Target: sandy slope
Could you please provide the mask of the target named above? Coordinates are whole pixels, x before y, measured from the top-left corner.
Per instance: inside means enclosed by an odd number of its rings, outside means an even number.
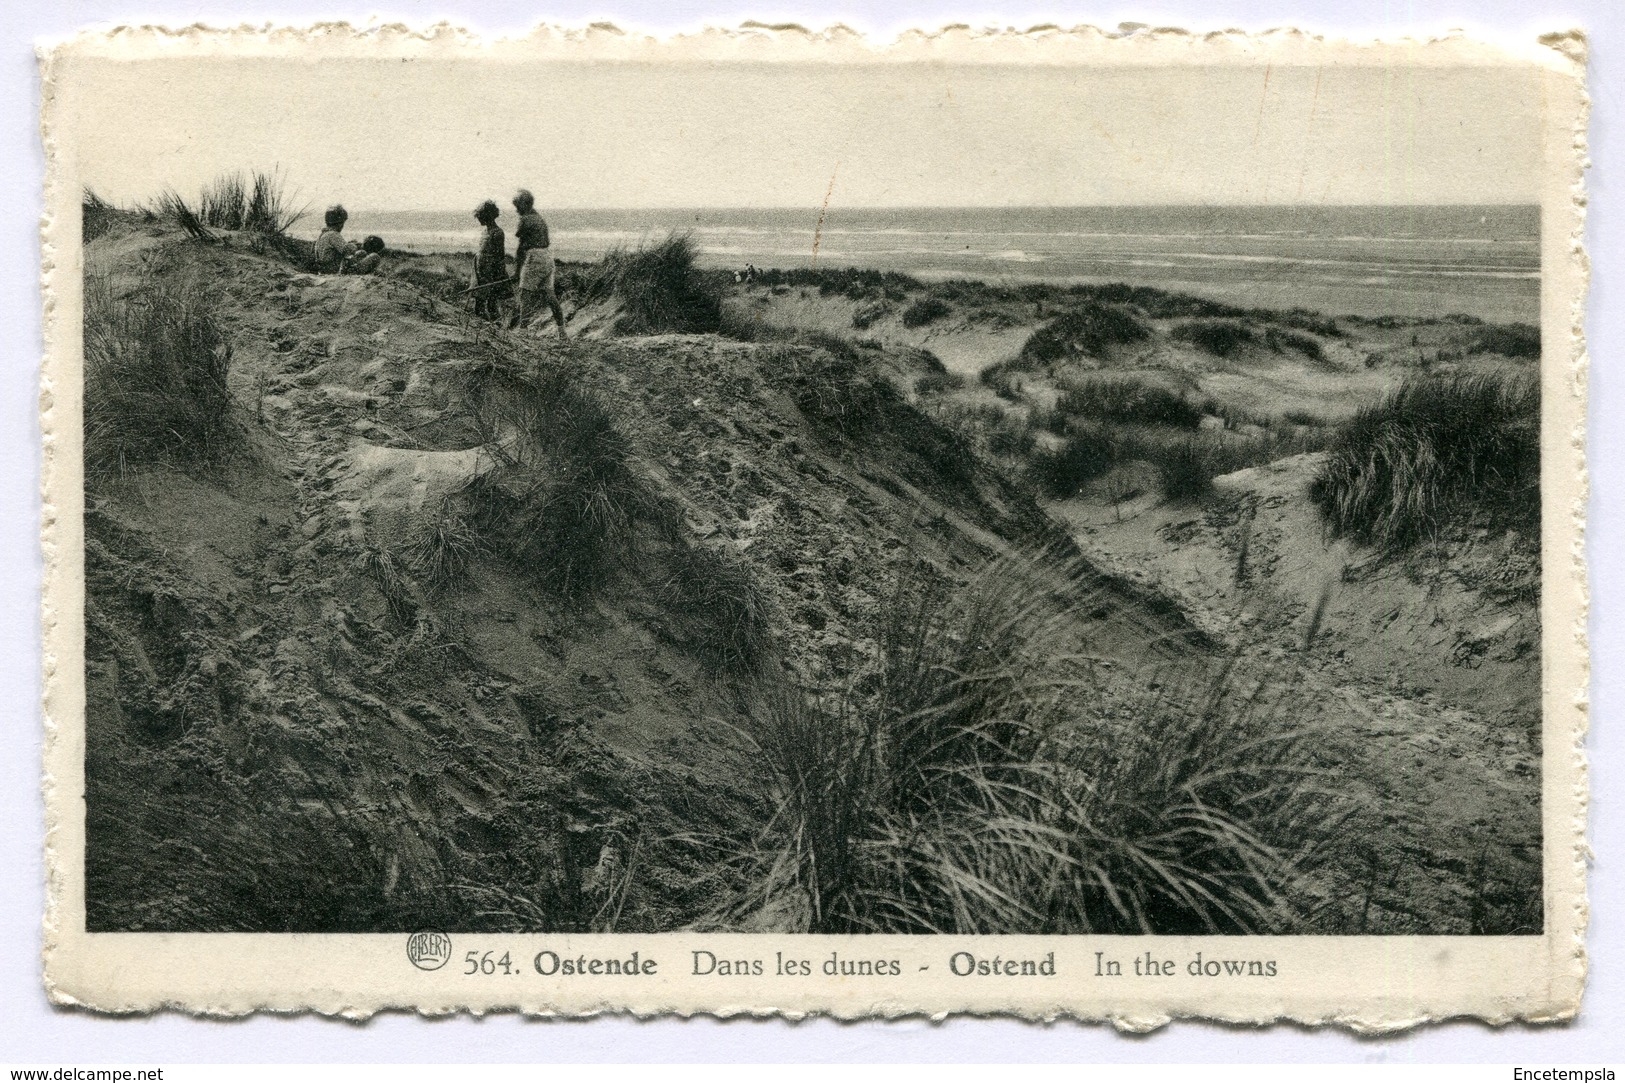
[[[1479,530],[1405,559],[1388,559],[1343,541],[1329,541],[1305,493],[1320,456],[1302,455],[1215,479],[1218,496],[1205,507],[1181,507],[1147,500],[1120,519],[1114,509],[1077,500],[1051,509],[1071,525],[1084,550],[1103,563],[1139,569],[1218,634],[1245,652],[1290,656],[1343,703],[1375,785],[1382,820],[1397,836],[1378,845],[1390,854],[1428,847],[1419,838],[1438,828],[1455,833],[1473,850],[1471,862],[1500,868],[1509,881],[1532,876],[1538,868],[1541,668],[1538,609],[1529,597],[1511,597],[1493,588],[1509,576],[1530,574],[1516,540]],[[1371,873],[1379,881],[1394,876],[1392,887],[1378,892],[1385,922],[1402,929],[1420,918],[1417,899],[1437,889],[1413,866],[1397,861],[1389,871]]]
[[[1539,835],[1540,626],[1532,540],[1482,524],[1397,558],[1329,538],[1306,493],[1321,456],[1303,453],[1217,478],[1215,498],[1198,507],[1170,504],[1157,491],[1154,473],[1127,487],[1141,495],[1111,500],[1112,478],[1077,499],[1045,504],[1096,565],[1174,601],[1187,618],[1229,649],[1263,659],[1286,659],[1344,707],[1356,754],[1376,788],[1376,816],[1409,842],[1374,841],[1374,850],[1391,855],[1429,847],[1413,837],[1440,828],[1464,840],[1476,866],[1497,868],[1508,884],[1537,876]],[[1021,400],[1047,404],[1068,378],[1133,376],[1194,397],[1209,396],[1246,415],[1275,420],[1299,410],[1335,422],[1394,387],[1409,368],[1463,353],[1473,327],[1446,320],[1344,320],[1345,338],[1322,338],[1323,359],[1249,344],[1220,359],[1165,334],[1178,321],[1152,320],[1153,337],[1052,372],[1021,372]],[[1028,336],[1056,311],[1053,306],[960,301],[949,315],[921,328],[902,326],[903,302],[861,332],[850,326],[863,303],[809,288],[754,288],[739,303],[761,320],[931,350],[949,369],[973,381],[939,400],[1020,412],[973,378],[1016,357]],[[1407,929],[1428,908],[1413,901],[1437,890],[1424,874],[1380,871],[1384,856],[1373,857],[1359,921]],[[1487,356],[1471,362],[1493,368],[1507,363]]]
[[[584,870],[619,861],[638,844],[628,786],[728,775],[747,691],[713,674],[695,648],[694,616],[665,604],[635,564],[613,588],[582,606],[551,599],[500,559],[477,560],[464,587],[442,594],[388,580],[367,558],[409,540],[413,517],[488,466],[492,455],[459,398],[459,374],[498,355],[525,365],[566,364],[617,406],[649,484],[678,506],[696,541],[740,555],[763,579],[782,633],[783,667],[809,686],[846,683],[874,655],[873,628],[900,560],[923,559],[961,571],[1052,528],[1030,499],[985,467],[952,464],[925,434],[889,433],[894,455],[858,456],[809,424],[792,403],[791,349],[676,336],[568,348],[491,331],[399,280],[298,275],[265,258],[139,234],[93,246],[90,269],[129,289],[138,276],[204,275],[217,285],[234,340],[234,371],[254,448],[215,483],[156,469],[112,482],[89,515],[92,861],[94,927],[171,927],[197,917],[212,925],[357,923],[437,905],[445,883],[465,880],[501,893],[489,921],[502,921],[524,898],[563,897],[546,921],[577,921],[573,908],[602,903]],[[292,809],[308,813],[307,835],[334,834],[340,819],[334,800],[349,819],[368,818],[388,841],[339,842],[351,872],[338,897],[282,901],[274,871],[229,893],[198,868],[178,878],[165,861],[128,857],[196,834],[182,826],[195,809],[232,831],[270,832]],[[674,892],[653,885],[647,913],[634,895],[623,922],[661,925]],[[173,799],[132,797],[154,772],[175,781]],[[583,852],[559,874],[561,848]],[[1131,656],[1144,636],[1122,636]]]

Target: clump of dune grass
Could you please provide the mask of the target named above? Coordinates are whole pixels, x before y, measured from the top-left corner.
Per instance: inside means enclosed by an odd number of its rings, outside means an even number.
[[[703,333],[717,331],[722,327],[722,310],[719,292],[696,266],[697,249],[691,234],[683,233],[668,235],[664,240],[632,250],[612,250],[586,275],[586,298],[613,296],[622,304],[622,314],[616,325],[617,331],[628,334],[651,334],[665,332]]]
[[[1037,438],[1034,424],[1030,418],[1018,412],[1001,410],[988,424],[987,437],[989,450],[996,455],[1022,457],[1030,453],[1036,446]]]
[[[873,369],[857,346],[829,335],[801,334],[792,340],[802,347],[782,351],[775,363],[789,383],[792,395],[803,416],[824,431],[845,440],[860,439],[877,431],[903,404],[903,395],[889,379]]]
[[[218,465],[241,447],[242,434],[227,381],[233,351],[209,300],[198,285],[185,282],[153,282],[125,295],[116,294],[111,279],[91,275],[85,279],[83,328],[85,364],[84,420],[86,465],[91,474],[120,471],[128,467],[164,463],[190,470]]]
[[[1325,365],[1329,362],[1322,345],[1318,339],[1298,331],[1271,327],[1266,330],[1265,342],[1268,347],[1277,352],[1296,351],[1317,364]]]
[[[1474,336],[1470,349],[1474,352],[1492,353],[1511,359],[1539,359],[1541,355],[1541,336],[1538,328],[1521,322],[1501,325],[1486,325]]]
[[[244,218],[244,229],[270,236],[285,236],[308,212],[308,203],[295,209],[293,205],[295,197],[287,193],[284,179],[277,172],[254,171]]]
[[[363,547],[354,555],[353,564],[355,572],[369,580],[382,596],[387,610],[393,620],[402,627],[415,627],[424,619],[425,607],[421,605],[417,583],[406,566],[406,562],[391,549],[369,545]]]
[[[1327,359],[1321,342],[1317,338],[1291,327],[1309,327],[1330,335],[1342,334],[1335,324],[1300,312],[1276,313],[1265,310],[1256,310],[1245,314],[1249,319],[1278,321],[1288,326],[1265,326],[1262,336],[1247,323],[1237,319],[1202,319],[1183,322],[1169,332],[1174,339],[1190,343],[1215,357],[1230,358],[1246,347],[1262,345],[1273,352],[1297,351],[1316,363],[1325,363]]]
[[[1074,433],[1057,448],[1044,450],[1034,455],[1029,470],[1043,491],[1052,498],[1067,499],[1075,496],[1090,482],[1104,475],[1118,463],[1117,450],[1112,442],[1094,433]]]
[[[105,200],[91,188],[85,187],[82,194],[82,241],[88,243],[107,233],[117,218],[117,209]]]
[[[181,227],[192,239],[207,243],[221,243],[222,237],[216,230],[244,232],[253,251],[260,255],[271,252],[302,269],[311,269],[314,249],[311,242],[290,235],[289,230],[306,215],[305,207],[294,208],[283,177],[277,172],[256,171],[246,175],[240,172],[223,173],[204,187],[196,202],[189,202],[170,187],[163,190],[153,202],[139,209],[148,220],[169,221]]]
[[[1212,492],[1212,480],[1225,474],[1322,448],[1327,438],[1323,430],[1267,431],[1251,436],[1222,433],[1197,433],[1165,427],[1071,422],[1066,439],[1058,447],[1036,451],[1030,459],[1030,472],[1046,494],[1059,500],[1074,497],[1091,482],[1119,466],[1134,462],[1145,462],[1156,468],[1164,497],[1175,503],[1201,502]]]
[[[655,513],[654,503],[632,468],[632,447],[605,399],[581,387],[564,368],[549,368],[535,376],[495,361],[469,372],[466,392],[499,462],[457,493],[465,521],[482,543],[509,559],[538,582],[568,599],[583,596],[601,588],[631,554],[635,526],[640,516]]]
[[[749,856],[759,885],[752,903],[802,914],[807,931],[938,933],[1240,933],[1279,930],[1293,918],[1293,888],[1341,828],[1339,800],[1325,788],[1312,759],[1311,711],[1230,670],[1187,684],[1148,678],[1119,710],[1103,711],[1101,693],[1046,598],[1055,583],[1031,566],[999,565],[960,591],[942,582],[920,585],[892,609],[875,696],[820,699],[780,690],[756,704],[750,737],[761,758],[773,811]]]
[[[1004,466],[1018,469],[1039,454],[1039,428],[1034,420],[1038,413],[1007,409],[996,404],[948,399],[926,401],[913,415],[931,420],[930,428],[909,425],[918,436],[935,443],[936,449],[929,456],[932,465],[940,476],[951,477],[959,484],[973,483],[979,455],[1008,460]],[[910,446],[921,448],[923,443]]]
[[[221,174],[204,186],[196,202],[197,217],[206,224],[220,229],[239,230],[244,228],[245,211],[248,199],[246,182],[242,172],[227,172]]]
[[[887,300],[864,301],[855,307],[851,320],[851,325],[854,330],[864,331],[869,329],[876,323],[890,315],[893,309],[892,304]]]
[[[1210,443],[1195,436],[1168,443],[1156,462],[1164,496],[1172,503],[1195,503],[1207,497],[1212,492],[1212,478],[1217,476],[1210,454]]]
[[[1285,326],[1295,328],[1328,338],[1346,338],[1347,334],[1334,319],[1317,312],[1299,307],[1281,311],[1255,310],[1255,315]]]
[[[1002,363],[983,370],[980,376],[980,381],[1001,398],[1013,403],[1021,402],[1025,398],[1027,382],[1021,371],[1007,364]]]
[[[1064,902],[1071,925],[1093,932],[1226,933],[1281,931],[1292,918],[1294,888],[1343,837],[1351,808],[1317,763],[1316,748],[1325,741],[1313,699],[1303,697],[1288,674],[1250,676],[1229,665],[1198,677],[1145,680],[1146,691],[1126,709],[1134,729],[1112,748],[1100,743],[1074,749],[1067,760],[1075,781],[1063,822],[1078,823],[1073,850],[1100,889]],[[1094,792],[1080,790],[1085,779],[1093,782]]]
[[[1039,427],[1034,418],[1041,416],[1038,411],[1023,411],[985,402],[967,402],[959,400],[938,400],[927,405],[928,414],[946,429],[963,435],[971,445],[979,445],[992,455],[1022,459],[1037,447]]]
[[[207,226],[226,230],[251,232],[267,236],[282,236],[306,215],[306,208],[295,209],[284,178],[278,171],[268,172],[257,170],[246,174],[240,171],[222,173],[204,187],[197,202],[197,217]]]
[[[1133,286],[1121,283],[1100,284],[1078,284],[1065,288],[1066,295],[1110,304],[1131,306],[1152,319],[1245,320],[1260,324],[1272,323],[1307,331],[1326,337],[1347,337],[1335,319],[1318,312],[1300,307],[1281,310],[1242,307],[1192,295],[1143,286]]]
[[[1327,459],[1309,490],[1332,534],[1387,548],[1404,548],[1432,535],[1451,520],[1479,512],[1494,513],[1501,523],[1531,524],[1539,521],[1540,391],[1534,378],[1494,373],[1412,377],[1378,403],[1364,408],[1337,428]]]
[[[659,597],[701,628],[700,646],[710,662],[720,670],[742,676],[756,670],[767,652],[770,636],[770,616],[766,596],[748,566],[709,547],[691,544],[676,546],[666,557],[667,573],[656,585]]]
[[[1243,348],[1257,343],[1257,337],[1250,327],[1237,320],[1196,320],[1177,325],[1170,333],[1174,339],[1190,343],[1217,357],[1230,357]]]
[[[880,298],[893,302],[903,301],[909,292],[926,288],[923,282],[904,273],[863,268],[818,266],[810,267],[758,269],[757,282],[769,287],[816,287],[822,296],[843,295],[853,300]]]
[[[1024,344],[1020,353],[1020,360],[1045,364],[1081,357],[1099,358],[1109,346],[1141,341],[1149,337],[1149,330],[1143,322],[1122,308],[1110,304],[1082,303],[1036,330]]]
[[[924,396],[937,395],[947,392],[962,389],[966,381],[962,375],[944,370],[929,372],[915,380],[915,393]]]
[[[915,301],[903,310],[900,318],[904,327],[913,329],[925,326],[947,317],[952,311],[951,306],[937,296],[926,296]]]
[[[1156,384],[1134,379],[1095,377],[1075,383],[1059,396],[1055,409],[1064,415],[1195,430],[1199,426],[1204,412],[1181,395]]]
[[[295,800],[284,787],[257,779],[220,779],[221,770],[163,768],[167,784],[137,791],[123,780],[132,771],[128,764],[100,767],[89,784],[95,797],[87,802],[86,847],[87,927],[97,931],[362,932],[380,928],[463,927],[479,921],[474,909],[449,888],[446,870],[419,828],[400,815],[368,806],[347,792],[324,793],[319,800]]]
[[[170,187],[161,192],[148,210],[155,218],[172,222],[178,225],[194,240],[214,243],[218,238],[185,199]]]
[[[825,433],[851,441],[873,434],[906,403],[896,384],[876,369],[871,360],[879,345],[866,339],[861,343],[829,332],[779,326],[726,314],[722,332],[741,341],[780,344],[767,368],[788,385],[791,396],[805,417]]]
[[[432,590],[446,590],[461,582],[474,558],[483,548],[479,537],[469,524],[453,497],[442,501],[436,513],[420,525],[417,535],[407,545],[404,555],[406,563],[419,580]]]

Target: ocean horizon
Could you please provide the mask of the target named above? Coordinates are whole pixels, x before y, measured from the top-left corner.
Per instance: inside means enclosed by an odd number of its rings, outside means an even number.
[[[902,272],[926,279],[967,278],[997,283],[1118,281],[1160,287],[1258,307],[1306,307],[1334,314],[1432,316],[1458,313],[1488,319],[1538,323],[1540,296],[1540,216],[1535,205],[1471,205],[1434,206],[1163,206],[1038,207],[549,209],[542,206],[561,260],[590,260],[675,233],[691,234],[703,265],[724,268],[860,267]],[[478,233],[470,209],[378,212],[351,206],[350,233],[381,235],[391,247],[416,252],[471,252]],[[511,233],[514,213],[506,208],[500,224]],[[313,236],[320,220],[306,219],[301,230]]]

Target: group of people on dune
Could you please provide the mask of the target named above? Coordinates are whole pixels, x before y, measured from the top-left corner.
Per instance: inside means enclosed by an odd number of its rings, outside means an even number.
[[[473,296],[475,314],[495,321],[503,318],[504,301],[517,298],[506,325],[510,328],[524,327],[544,304],[551,313],[561,339],[567,337],[563,310],[556,291],[556,271],[547,223],[536,210],[533,194],[521,188],[511,200],[519,217],[516,231],[515,274],[508,275],[505,232],[496,224],[501,213],[497,203],[486,199],[473,213],[483,229],[468,294]],[[323,274],[370,274],[378,268],[386,247],[381,238],[368,235],[359,246],[344,239],[343,230],[349,215],[343,206],[335,204],[324,213],[324,227],[315,244],[316,269]]]

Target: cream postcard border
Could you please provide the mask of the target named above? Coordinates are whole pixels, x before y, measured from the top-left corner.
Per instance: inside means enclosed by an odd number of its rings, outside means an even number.
[[[47,171],[43,250],[46,354],[42,372],[46,843],[45,987],[54,1004],[125,1013],[172,1009],[217,1015],[306,1010],[358,1018],[393,1008],[427,1013],[512,1011],[560,1017],[604,1013],[887,1017],[965,1013],[1109,1021],[1124,1029],[1149,1029],[1183,1017],[1257,1023],[1287,1020],[1381,1032],[1454,1017],[1542,1022],[1570,1019],[1577,1013],[1584,981],[1587,649],[1584,547],[1586,363],[1582,324],[1587,265],[1581,242],[1585,197],[1585,41],[1576,31],[1513,47],[1453,37],[1428,42],[1340,43],[1289,30],[1257,35],[1041,28],[1023,33],[921,32],[879,46],[841,28],[822,35],[753,27],[661,41],[600,27],[484,43],[451,28],[358,30],[330,23],[309,29],[164,30],[125,28],[41,47],[42,99]],[[1303,64],[1530,65],[1541,70],[1545,143],[1542,191],[1543,794],[1545,934],[1531,937],[972,937],[655,934],[571,935],[455,934],[452,964],[427,972],[409,962],[405,935],[87,933],[84,929],[84,674],[79,191],[71,96],[74,59],[251,56],[429,57],[478,63],[520,58],[613,61],[888,63],[952,60],[957,63],[1134,66]],[[1274,961],[1278,975],[1265,983],[1193,977],[1095,978],[1097,957],[1127,961],[1146,953],[1184,963],[1198,953]],[[954,955],[1054,960],[1055,974],[1036,979],[956,976]],[[695,977],[686,973],[694,950],[764,959],[770,972],[758,977]],[[542,973],[565,958],[628,959],[637,952],[637,976],[579,977]],[[897,960],[897,976],[825,979],[817,971],[831,957]],[[460,963],[468,952],[511,956],[514,973],[464,976]],[[791,978],[771,973],[778,954],[813,961],[814,976]]]

